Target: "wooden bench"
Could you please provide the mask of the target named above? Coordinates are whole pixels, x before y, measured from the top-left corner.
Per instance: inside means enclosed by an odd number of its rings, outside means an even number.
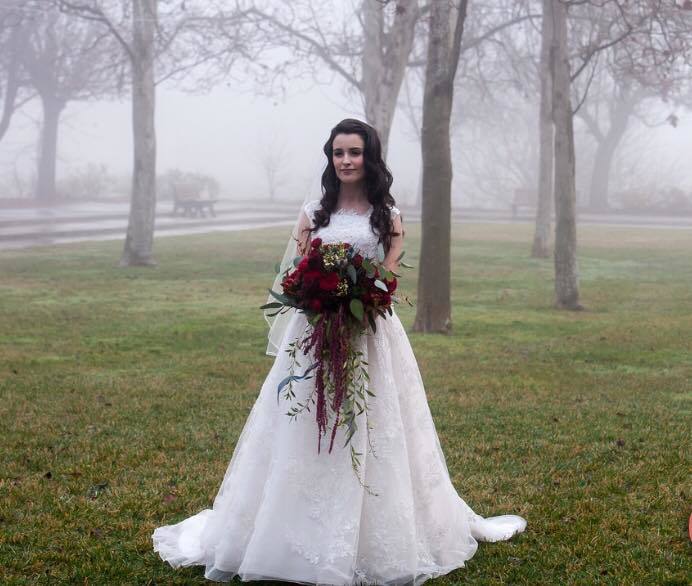
[[[173,184],[174,205],[172,215],[176,216],[180,208],[184,217],[206,217],[205,211],[208,209],[212,217],[216,217],[214,205],[219,200],[208,198],[202,198],[201,196],[203,189],[199,184]]]

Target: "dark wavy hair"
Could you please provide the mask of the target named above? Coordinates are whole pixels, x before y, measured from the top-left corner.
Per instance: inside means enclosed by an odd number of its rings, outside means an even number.
[[[371,126],[356,119],[344,119],[333,128],[323,150],[327,159],[327,165],[322,176],[322,196],[319,209],[314,213],[315,225],[311,232],[330,224],[331,214],[336,210],[340,185],[333,162],[333,140],[339,134],[358,134],[364,141],[364,176],[366,197],[373,208],[370,218],[371,227],[387,252],[390,248],[392,237],[400,235],[393,228],[390,211],[390,207],[395,205],[395,200],[389,190],[394,179],[382,158],[382,147],[377,131]]]

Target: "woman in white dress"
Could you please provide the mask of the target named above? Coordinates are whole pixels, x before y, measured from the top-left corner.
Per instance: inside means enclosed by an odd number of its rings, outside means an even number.
[[[461,567],[475,554],[478,541],[500,541],[524,530],[527,521],[516,515],[481,518],[459,497],[450,479],[427,402],[420,373],[404,328],[396,314],[377,321],[376,333],[370,329],[355,342],[366,358],[370,387],[374,393],[349,444],[361,455],[358,474],[354,473],[350,449],[344,447],[344,431],[338,428],[334,451],[317,453],[317,425],[311,412],[288,418],[289,400],[276,393],[292,366],[287,346],[305,333],[308,323],[304,314],[292,310],[276,346],[276,358],[241,434],[212,508],[204,510],[174,525],[159,527],[153,533],[154,549],[173,566],[205,565],[205,578],[216,581],[268,579],[310,584],[341,585],[369,584],[416,585]],[[404,237],[400,213],[389,191],[392,179],[382,159],[380,141],[373,127],[349,118],[336,125],[324,147],[328,163],[322,178],[322,198],[304,205],[298,228],[298,252],[306,250],[312,238],[319,237],[324,242],[350,242],[366,257],[376,257],[379,242],[386,251],[384,264],[395,272]],[[308,398],[315,382],[307,379],[294,383],[295,401]]]

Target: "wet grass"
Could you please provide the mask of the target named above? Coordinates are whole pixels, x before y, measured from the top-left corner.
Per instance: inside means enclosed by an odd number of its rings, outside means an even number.
[[[508,543],[483,544],[467,567],[435,581],[439,584],[687,584],[690,546],[686,533],[690,504],[690,401],[692,397],[692,235],[686,232],[599,227],[580,229],[581,286],[586,312],[568,313],[552,309],[551,262],[526,258],[531,229],[524,225],[457,225],[454,244],[454,334],[448,337],[411,335],[450,472],[461,495],[482,515],[516,512],[528,518],[528,532]],[[271,362],[264,354],[266,328],[259,310],[286,236],[268,230],[160,239],[157,244],[158,269],[117,269],[118,243],[94,243],[0,253],[0,420],[3,426],[0,465],[0,583],[5,584],[203,584],[201,568],[173,571],[152,552],[150,536],[155,526],[177,521],[210,505],[243,425]],[[414,225],[407,230],[409,257],[417,264],[418,230]],[[404,278],[404,288],[415,297],[415,270]],[[403,324],[412,324],[413,310],[400,308]]]

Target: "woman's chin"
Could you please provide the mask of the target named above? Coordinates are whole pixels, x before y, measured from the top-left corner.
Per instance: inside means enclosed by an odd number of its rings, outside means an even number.
[[[350,175],[343,175],[339,177],[339,180],[344,184],[356,184],[362,182],[364,176],[360,175],[352,175],[348,174]]]

